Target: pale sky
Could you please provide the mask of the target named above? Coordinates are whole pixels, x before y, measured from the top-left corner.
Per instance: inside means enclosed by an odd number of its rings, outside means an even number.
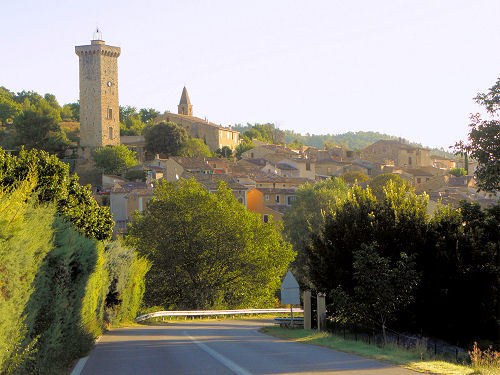
[[[467,135],[469,114],[480,109],[471,99],[480,91],[487,91],[500,76],[500,0],[400,0],[258,1],[195,1],[187,0],[111,1],[1,0],[2,25],[0,63],[0,85],[14,91],[28,90],[54,94],[62,105],[79,99],[78,76],[78,60],[73,46],[89,44],[97,24],[107,44],[121,47],[122,53],[118,60],[120,104],[175,111],[184,85],[187,87],[195,115],[223,125],[274,122],[282,129],[314,134],[336,134],[351,131],[376,131],[406,138],[430,147],[448,147]]]

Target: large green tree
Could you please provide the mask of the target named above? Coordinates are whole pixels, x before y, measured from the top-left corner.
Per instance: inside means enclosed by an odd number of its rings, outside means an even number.
[[[109,146],[96,149],[92,156],[96,167],[103,170],[107,174],[112,174],[119,175],[127,169],[137,165],[136,154],[124,145],[120,145],[118,146]]]
[[[170,122],[162,122],[150,128],[145,134],[146,148],[147,151],[153,154],[162,154],[166,156],[175,156],[180,153],[184,144],[188,140],[188,136],[186,130],[177,124]]]
[[[143,213],[138,213],[127,240],[153,263],[147,277],[145,300],[148,304],[180,309],[192,309],[256,307],[273,305],[275,291],[279,288],[280,280],[294,256],[291,246],[283,240],[277,226],[272,223],[263,223],[258,215],[247,210],[237,201],[230,190],[222,183],[213,195],[192,179],[180,181],[174,184],[165,182],[157,186],[154,198]]]
[[[311,287],[307,262],[305,248],[311,244],[312,233],[319,234],[323,228],[325,215],[331,213],[334,207],[347,199],[347,195],[349,188],[345,181],[339,178],[325,180],[314,184],[303,184],[296,192],[296,197],[290,209],[286,211],[283,216],[284,228],[284,233],[286,237],[292,244],[297,256],[293,264],[294,273],[301,285],[305,287]]]
[[[478,187],[482,190],[487,191],[500,191],[500,121],[498,117],[500,114],[500,77],[492,88],[486,93],[480,93],[475,97],[475,101],[480,105],[484,106],[491,118],[486,120],[482,118],[480,114],[471,115],[470,131],[468,137],[468,142],[458,142],[455,146],[455,150],[460,153],[464,153],[479,162],[475,172]]]

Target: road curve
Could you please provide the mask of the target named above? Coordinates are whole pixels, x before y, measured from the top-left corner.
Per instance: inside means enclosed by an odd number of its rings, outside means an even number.
[[[277,339],[257,332],[258,327],[271,323],[261,320],[227,320],[219,321],[178,322],[165,325],[137,327],[114,329],[104,335],[86,361],[79,375],[136,374],[152,375],[159,374],[190,375],[259,375],[284,374],[303,375],[307,374],[362,375],[416,375],[413,371],[325,348]],[[78,370],[72,373],[77,375]]]

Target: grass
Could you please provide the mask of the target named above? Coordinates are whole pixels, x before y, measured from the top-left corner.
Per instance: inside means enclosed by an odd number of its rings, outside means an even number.
[[[435,357],[424,350],[415,349],[409,350],[390,344],[380,347],[362,342],[347,339],[327,333],[313,330],[295,329],[295,330],[277,327],[262,327],[260,332],[279,338],[309,344],[316,345],[346,352],[381,361],[388,362],[419,372],[447,375],[471,375],[475,374],[490,375],[500,375],[500,368],[496,366],[494,367],[473,367],[465,365],[448,362],[439,357]]]

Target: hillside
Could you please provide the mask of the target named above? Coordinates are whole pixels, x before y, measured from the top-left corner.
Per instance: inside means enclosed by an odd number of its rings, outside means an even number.
[[[334,134],[318,135],[306,133],[305,135],[288,130],[277,130],[282,133],[286,144],[294,143],[298,142],[308,146],[323,148],[325,142],[341,145],[344,145],[352,150],[359,150],[368,146],[379,140],[398,140],[398,137],[377,132],[369,131],[348,132],[340,134]],[[253,128],[253,125],[247,124],[246,126],[238,125],[233,126],[233,128],[243,134],[244,132]],[[453,154],[439,149],[432,149],[432,154],[442,156],[453,157]],[[403,139],[404,142],[418,147],[424,147],[420,144]],[[268,126],[273,124],[264,124]]]

